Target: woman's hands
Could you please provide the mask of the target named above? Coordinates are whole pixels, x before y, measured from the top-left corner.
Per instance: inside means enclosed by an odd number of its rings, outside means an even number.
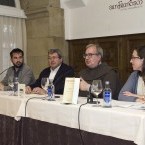
[[[140,95],[134,94],[128,91],[126,91],[122,93],[124,94],[123,95],[130,97],[130,96],[138,98],[136,100],[136,102],[145,102],[145,96],[144,95]]]

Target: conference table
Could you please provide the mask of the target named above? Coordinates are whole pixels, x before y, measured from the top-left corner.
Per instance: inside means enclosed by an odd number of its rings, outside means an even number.
[[[82,97],[78,97],[78,104],[75,105],[71,104],[62,104],[62,95],[54,101],[49,101],[42,95],[31,94],[20,97],[11,95],[11,92],[5,92],[1,91],[0,94],[0,145],[91,145],[145,145],[145,106],[144,104],[132,102],[112,101],[112,108],[104,108],[102,104],[103,104],[103,100],[99,98],[100,104],[99,108],[94,104],[86,104],[86,98]]]

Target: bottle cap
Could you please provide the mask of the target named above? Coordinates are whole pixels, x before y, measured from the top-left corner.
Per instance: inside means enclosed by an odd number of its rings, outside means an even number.
[[[109,83],[109,81],[105,81],[105,84],[108,85]]]
[[[14,77],[13,80],[14,82],[18,82],[19,78],[18,80],[18,77]]]

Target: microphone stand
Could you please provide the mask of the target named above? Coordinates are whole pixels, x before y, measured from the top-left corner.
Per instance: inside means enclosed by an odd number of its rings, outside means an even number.
[[[91,92],[91,85],[89,89],[89,94],[87,98],[87,103],[90,104],[94,104],[99,103],[97,104],[101,103],[99,101],[97,102],[98,101],[93,101],[93,96],[94,96]]]
[[[93,95],[91,93],[91,85],[89,89],[89,94],[87,98],[87,103],[91,104],[95,104],[95,102],[93,100]]]

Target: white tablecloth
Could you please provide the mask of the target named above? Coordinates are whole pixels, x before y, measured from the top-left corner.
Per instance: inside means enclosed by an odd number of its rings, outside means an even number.
[[[111,108],[96,107],[96,106],[92,104],[88,104],[82,107],[80,113],[80,123],[81,129],[86,131],[100,134],[119,138],[132,141],[139,145],[145,145],[145,106],[137,107],[141,105],[136,103],[112,101],[113,107]],[[16,96],[10,96],[3,92],[0,95],[0,114],[11,116],[18,120],[22,117],[25,117],[25,112],[27,117],[34,119],[56,124],[73,128],[78,128],[78,114],[79,108],[81,104],[86,102],[86,98],[79,98],[77,105],[71,105],[73,104],[65,105],[61,103],[61,97],[55,101],[49,101],[41,99],[43,96],[35,95],[29,95],[20,99]],[[27,102],[28,98],[35,97],[40,97],[31,99]],[[26,112],[25,111],[26,101],[27,103]]]

